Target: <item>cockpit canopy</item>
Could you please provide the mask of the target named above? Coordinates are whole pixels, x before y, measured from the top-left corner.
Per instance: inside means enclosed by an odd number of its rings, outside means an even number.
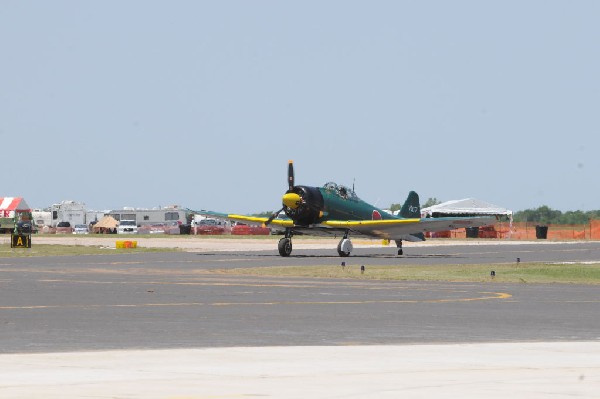
[[[343,185],[339,185],[334,182],[328,182],[322,187],[330,193],[334,193],[341,197],[341,198],[348,199],[359,200],[358,196],[355,194],[354,190],[347,187]]]

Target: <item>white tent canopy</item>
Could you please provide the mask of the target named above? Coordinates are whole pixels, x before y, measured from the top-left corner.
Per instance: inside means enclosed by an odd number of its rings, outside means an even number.
[[[421,209],[422,217],[431,217],[453,215],[489,215],[508,216],[511,221],[512,221],[513,212],[512,211],[484,201],[472,198],[467,198],[465,199],[448,201],[437,205]]]

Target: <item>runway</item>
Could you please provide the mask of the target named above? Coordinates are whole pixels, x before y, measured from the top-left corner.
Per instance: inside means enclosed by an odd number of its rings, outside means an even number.
[[[448,283],[290,278],[263,278],[224,274],[222,269],[275,265],[315,265],[340,264],[340,257],[328,255],[324,249],[283,259],[269,251],[238,253],[204,253],[186,252],[95,256],[0,259],[0,312],[3,327],[0,331],[0,351],[10,353],[146,348],[151,349],[196,347],[390,344],[592,340],[600,339],[600,287],[584,285],[544,285],[481,283]],[[465,263],[502,262],[519,255],[530,260],[583,261],[600,260],[600,245],[565,245],[545,246],[471,246],[422,248],[405,257],[381,255],[374,249],[363,249],[361,255],[343,259],[350,265],[361,263],[402,267],[402,263]]]
[[[440,344],[465,345],[497,343],[545,343],[586,342],[590,353],[600,354],[600,288],[592,285],[546,285],[482,283],[446,283],[294,278],[265,278],[224,274],[223,269],[276,265],[316,265],[339,264],[341,259],[328,249],[301,250],[289,258],[280,258],[274,251],[149,253],[97,256],[26,258],[0,258],[0,269],[0,361],[52,353],[59,357],[94,351],[139,351],[140,356],[155,350],[186,350],[221,350],[231,355],[233,348],[274,348],[287,348],[293,353],[298,348],[329,347],[343,359],[344,348]],[[420,264],[510,262],[518,256],[527,261],[600,262],[600,243],[579,243],[575,244],[475,245],[407,248],[405,258],[383,253],[380,248],[361,248],[345,262],[402,267],[402,263]],[[600,371],[600,356],[593,356],[585,370]],[[588,379],[586,387],[599,388],[597,375]],[[30,392],[26,383],[17,393]],[[0,381],[0,397],[7,386]],[[172,352],[162,352],[167,359]]]

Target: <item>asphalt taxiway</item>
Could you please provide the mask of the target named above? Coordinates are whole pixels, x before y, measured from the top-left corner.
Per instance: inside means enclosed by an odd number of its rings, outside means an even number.
[[[481,283],[422,282],[258,277],[224,274],[223,269],[280,265],[339,265],[341,261],[327,250],[298,251],[290,258],[282,258],[270,251],[240,252],[195,252],[149,253],[97,256],[8,258],[0,259],[0,352],[7,353],[145,348],[150,349],[198,347],[249,346],[450,343],[583,340],[600,340],[600,287],[593,285],[515,284]],[[528,261],[585,262],[600,261],[600,243],[580,243],[559,245],[491,245],[415,248],[405,257],[381,254],[377,248],[361,249],[356,256],[342,259],[351,267],[374,264],[400,268],[406,262],[424,264],[506,262],[517,257]]]
[[[385,353],[407,356],[406,361],[416,363],[421,356],[429,356],[432,343],[446,356],[463,356],[465,375],[455,378],[473,380],[469,367],[487,347],[489,371],[510,370],[515,376],[499,378],[511,389],[490,390],[490,386],[481,380],[472,397],[486,393],[515,394],[516,370],[523,367],[550,367],[528,386],[540,398],[556,371],[563,373],[577,369],[565,394],[588,397],[600,387],[600,287],[592,285],[473,283],[446,283],[329,279],[256,277],[222,273],[224,269],[278,265],[339,265],[342,259],[329,249],[299,249],[290,258],[280,258],[275,251],[214,252],[204,251],[63,257],[0,258],[0,367],[15,381],[34,369],[48,381],[16,383],[0,379],[0,397],[28,397],[57,386],[56,397],[79,396],[87,387],[102,397],[172,397],[178,395],[255,395],[298,397],[313,384],[324,384],[321,374],[311,379],[305,370],[328,366],[320,356],[331,356],[343,363],[332,363],[332,379],[341,383],[350,382],[352,373],[380,378],[386,389],[418,397],[431,391],[439,397],[445,392],[458,393],[454,390],[427,391],[425,380],[419,387],[393,384],[387,378],[403,376],[407,383],[418,370],[398,370],[397,358],[386,358]],[[393,255],[393,248],[358,248],[346,261],[348,265],[372,264],[402,267],[403,263],[419,264],[498,263],[515,261],[600,262],[600,242],[563,244],[483,245],[411,247],[403,258]],[[195,383],[208,375],[228,376],[226,369],[251,384],[228,390],[214,382],[216,389],[204,390]],[[172,361],[172,366],[161,365],[166,387],[152,391],[144,382],[153,373],[141,371],[155,362]],[[513,360],[541,344],[548,345],[534,366],[524,360],[506,364],[506,359],[491,354],[503,353]],[[284,390],[279,382],[261,391],[261,378],[287,379],[289,388],[299,384],[296,396]],[[581,353],[588,355],[579,368],[563,360]],[[393,370],[374,367],[367,357],[377,356]],[[259,360],[273,367],[243,374]],[[369,397],[384,395],[375,385],[358,396]],[[428,368],[443,370],[445,360],[433,357]],[[222,363],[214,362],[212,370],[203,369],[205,360],[222,356]],[[63,370],[86,370],[86,377],[62,375]],[[177,376],[178,388],[189,386],[185,393],[168,383],[168,375]],[[337,396],[330,386],[315,397]],[[201,363],[182,369],[176,367],[177,361],[188,366],[194,362],[192,352]],[[344,362],[365,362],[350,372]],[[425,350],[420,354],[405,350],[406,345]],[[281,366],[289,370],[283,377],[277,373]],[[107,374],[109,370],[122,370],[120,375]],[[118,359],[112,365],[105,359]]]

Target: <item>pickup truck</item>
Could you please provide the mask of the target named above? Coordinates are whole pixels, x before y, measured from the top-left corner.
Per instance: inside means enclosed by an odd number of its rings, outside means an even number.
[[[120,234],[137,234],[138,232],[137,226],[135,221],[133,220],[121,220],[117,228],[117,233]]]

